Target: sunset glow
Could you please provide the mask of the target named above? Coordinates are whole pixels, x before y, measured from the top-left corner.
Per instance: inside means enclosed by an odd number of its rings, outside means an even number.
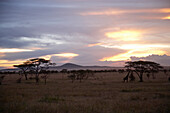
[[[110,57],[106,57],[102,59],[99,60],[102,61],[126,61],[131,59],[129,58],[133,56],[140,57],[145,57],[153,54],[157,54],[162,55],[166,54],[166,52],[161,50],[150,50],[145,49],[141,50],[131,50],[125,53],[120,54]]]
[[[17,60],[13,61],[5,60],[0,60],[0,67],[13,68],[14,68],[13,65],[15,65],[23,63],[26,59],[22,60]]]
[[[81,13],[81,15],[85,16],[90,15],[94,15],[92,16],[99,15],[114,15],[124,13],[124,11],[118,10],[108,10],[108,11],[94,12],[89,12]]]
[[[160,12],[166,13],[170,13],[170,8],[162,8],[164,9],[160,9]]]
[[[161,19],[170,19],[170,16],[166,16],[168,17],[164,17]]]
[[[102,45],[102,43],[96,43],[94,44],[89,44],[88,47],[94,47],[92,46]]]
[[[108,48],[117,48],[127,50],[136,50],[136,49],[140,50],[150,48],[170,48],[170,45],[166,45],[152,44],[149,45],[145,44],[122,44],[124,45],[121,45],[117,46],[119,45],[115,46],[104,45],[100,45],[100,46]]]
[[[54,54],[42,56],[40,57],[43,58],[50,60],[51,57],[57,56],[58,57],[71,58],[78,56],[80,55],[73,53],[61,53],[59,54]]]
[[[102,61],[119,61],[130,60],[130,57],[133,56],[140,57],[144,57],[154,54],[160,55],[169,54],[165,51],[161,49],[170,48],[170,45],[150,45],[142,44],[144,45],[140,44],[127,44],[119,46],[114,46],[100,45],[107,48],[117,48],[125,50],[127,50],[127,52],[123,53],[113,56],[109,57],[105,57],[99,60]]]
[[[60,54],[54,54],[54,56],[64,57],[68,58],[72,58],[78,56],[78,54],[72,53],[62,53]]]
[[[129,10],[114,9],[110,9],[102,11],[98,11],[94,12],[96,11],[88,12],[84,12],[80,13],[80,15],[85,16],[90,16],[105,15],[107,16],[112,15],[118,15],[128,13],[159,13],[157,12],[162,13],[170,13],[170,8],[159,8],[161,9],[157,8],[159,9],[143,9]]]
[[[140,40],[140,37],[141,33],[137,31],[136,31],[122,30],[124,31],[113,32],[109,32],[105,34],[107,37],[112,38],[116,40],[125,41],[135,41]]]
[[[0,67],[4,67],[13,68],[13,65],[20,64],[27,60],[28,59],[23,59],[21,60],[10,61],[8,60],[0,60]],[[40,56],[40,58],[44,58],[48,60],[51,60],[49,59],[53,56],[62,57],[70,59],[74,57],[78,56],[78,54],[72,53],[63,53],[59,54],[54,54],[42,56]]]
[[[170,13],[169,0],[108,0],[106,3],[106,0],[54,0],[39,0],[35,2],[34,0],[28,0],[27,2],[23,0],[9,0],[11,1],[0,0],[0,8],[2,6],[0,22],[0,69],[10,67],[14,64],[18,64],[33,58],[44,58],[59,65],[69,62],[82,65],[95,65],[112,66],[113,64],[116,66],[121,66],[126,61],[136,57],[144,59],[143,57],[149,57],[149,60],[157,62],[163,65],[170,65]],[[155,56],[159,57],[155,60]]]

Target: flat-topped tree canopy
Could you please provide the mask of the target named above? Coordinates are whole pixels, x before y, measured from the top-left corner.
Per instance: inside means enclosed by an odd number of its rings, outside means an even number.
[[[43,58],[32,58],[34,59],[29,59],[28,62],[30,62],[32,64],[36,65],[37,64],[50,63],[50,60],[47,60]]]
[[[23,64],[13,65],[15,67],[22,68],[23,67],[27,67],[32,66],[34,65],[29,62],[23,62]]]
[[[27,73],[28,69],[30,72],[31,70],[35,73],[36,77],[36,82],[38,82],[39,78],[39,74],[43,69],[47,69],[49,66],[50,65],[54,64],[49,62],[51,61],[49,60],[47,60],[43,58],[34,58],[30,59],[22,63],[23,64],[14,65],[12,66],[20,68],[23,73],[24,73],[26,79],[27,81]]]
[[[48,63],[50,63],[50,60],[42,59],[44,58],[32,58],[34,59],[30,59],[26,61],[21,64],[15,65],[12,66],[17,67],[19,68],[32,66],[37,65]]]
[[[24,67],[28,67],[30,65],[24,64],[20,64],[16,65],[12,65],[15,67],[21,68]]]
[[[26,80],[28,79],[27,76],[27,71],[28,71],[30,67],[34,66],[30,61],[26,61],[26,62],[21,63],[23,64],[13,65],[13,66],[21,69],[21,71],[24,75]]]
[[[158,71],[160,69],[164,67],[160,66],[160,64],[150,61],[129,61],[125,63],[125,67],[130,70],[134,70],[138,75],[140,79],[140,82],[143,82],[143,73],[148,72],[152,72],[153,74],[154,71]]]
[[[150,61],[129,61],[124,64],[126,64],[125,67],[129,69],[136,69],[143,70],[147,69],[148,70],[152,69],[155,70],[159,70],[159,69],[164,67],[160,66],[160,64]]]

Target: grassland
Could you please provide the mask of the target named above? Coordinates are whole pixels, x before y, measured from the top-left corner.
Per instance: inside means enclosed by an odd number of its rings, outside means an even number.
[[[156,75],[156,79],[151,79],[144,78],[144,83],[139,83],[137,78],[135,82],[123,83],[122,79],[127,73],[107,72],[109,73],[95,73],[95,78],[92,77],[82,81],[83,82],[76,81],[73,83],[68,79],[66,73],[64,76],[59,73],[50,75],[46,85],[44,83],[42,79],[37,85],[33,79],[28,81],[24,80],[19,84],[15,82],[18,77],[18,75],[6,75],[5,79],[0,87],[0,112],[3,113],[169,113],[170,109],[170,84],[166,76],[161,72]]]

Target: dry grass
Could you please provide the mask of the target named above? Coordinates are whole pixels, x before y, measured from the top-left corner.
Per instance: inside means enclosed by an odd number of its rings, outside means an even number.
[[[164,74],[159,72],[156,76],[157,78],[153,80],[153,79],[148,80],[147,78],[144,78],[144,83],[135,82],[127,83],[123,83],[122,79],[127,73],[120,74],[111,72],[113,73],[95,73],[95,78],[90,78],[79,83],[79,81],[75,81],[73,84],[66,76],[68,75],[55,74],[51,74],[47,81],[47,85],[44,85],[43,79],[39,84],[36,84],[34,80],[27,81],[23,80],[21,84],[17,84],[16,81],[18,75],[7,75],[4,80],[2,85],[0,87],[0,112],[5,113],[168,113],[170,110],[170,84]]]

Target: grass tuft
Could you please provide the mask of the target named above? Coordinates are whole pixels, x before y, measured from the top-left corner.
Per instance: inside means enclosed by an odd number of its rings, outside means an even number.
[[[63,99],[58,96],[52,96],[54,97],[49,96],[46,96],[42,97],[39,101],[39,102],[52,103],[58,103],[60,101],[64,101],[64,99]]]
[[[141,92],[143,90],[141,89],[122,89],[121,92]]]

